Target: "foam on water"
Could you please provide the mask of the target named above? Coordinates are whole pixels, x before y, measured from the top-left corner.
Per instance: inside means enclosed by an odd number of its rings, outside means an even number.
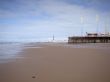
[[[42,44],[36,43],[22,43],[10,42],[12,43],[6,42],[2,42],[4,43],[0,43],[0,63],[4,63],[9,61],[10,58],[11,60],[15,58],[21,58],[20,53],[24,50],[22,49],[33,48],[44,48],[40,46]]]
[[[21,58],[20,54],[18,53],[22,52],[23,49],[30,48],[41,48],[45,47],[41,45],[59,46],[60,46],[68,48],[85,48],[100,49],[110,49],[110,43],[105,44],[101,43],[95,43],[97,44],[92,43],[88,44],[74,44],[60,43],[9,43],[5,42],[7,43],[0,43],[0,63],[2,63],[6,62],[10,59],[17,58]]]
[[[0,62],[7,59],[14,58],[18,56],[18,52],[19,53],[22,51],[23,47],[24,46],[20,43],[0,43]]]

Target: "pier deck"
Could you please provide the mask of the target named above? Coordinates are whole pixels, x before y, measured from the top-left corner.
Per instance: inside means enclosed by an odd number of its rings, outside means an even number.
[[[97,37],[84,36],[81,37],[81,36],[76,37],[76,36],[72,37],[68,37],[68,43],[110,43],[110,36],[95,36]]]

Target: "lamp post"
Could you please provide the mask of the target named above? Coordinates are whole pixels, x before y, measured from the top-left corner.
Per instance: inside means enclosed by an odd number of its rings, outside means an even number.
[[[54,34],[53,36],[53,42],[54,40]]]
[[[97,22],[96,33],[100,34],[99,33],[99,15],[96,15],[96,24]]]
[[[81,16],[81,34],[83,37],[83,32],[84,20],[84,16]]]

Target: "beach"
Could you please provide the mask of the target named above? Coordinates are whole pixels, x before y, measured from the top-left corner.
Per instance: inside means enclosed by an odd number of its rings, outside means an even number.
[[[110,44],[102,44],[104,45],[99,44],[97,45],[99,46],[93,46],[98,44],[96,44],[92,44],[92,47],[88,47],[88,44],[79,45],[75,45],[74,47],[71,46],[75,44],[71,44],[71,45],[52,43],[41,43],[38,45],[39,44],[34,44],[34,46],[26,46],[26,48],[24,48],[22,52],[19,53],[20,56],[17,58],[8,59],[12,61],[4,63],[0,63],[0,82],[110,82]],[[84,46],[85,45],[87,46]]]

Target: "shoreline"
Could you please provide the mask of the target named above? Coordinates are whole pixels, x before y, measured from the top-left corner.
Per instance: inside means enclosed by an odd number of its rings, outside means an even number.
[[[14,58],[12,62],[4,63],[0,64],[0,82],[8,82],[6,81],[15,82],[109,82],[110,80],[110,66],[109,61],[110,63],[110,57],[109,53],[110,53],[109,49],[100,49],[82,48],[66,47],[61,44],[39,44],[40,47],[43,47],[41,48],[36,48],[38,47],[37,43],[35,46],[35,44],[32,46],[24,49],[23,52],[19,53],[19,54],[21,58]],[[30,48],[34,46],[35,48]],[[102,46],[103,48],[103,45]]]

